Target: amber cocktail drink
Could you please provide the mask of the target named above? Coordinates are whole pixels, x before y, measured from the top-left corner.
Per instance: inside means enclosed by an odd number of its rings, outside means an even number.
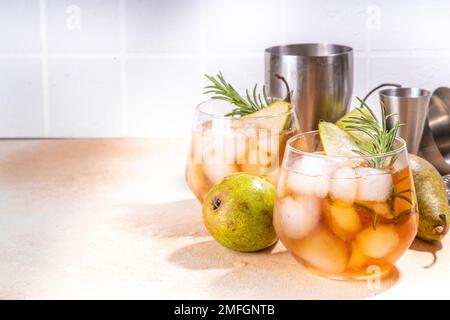
[[[418,223],[418,217],[416,200],[411,172],[408,163],[408,154],[403,140],[396,138],[393,151],[383,154],[368,156],[328,156],[324,154],[318,132],[309,132],[291,138],[288,142],[278,185],[277,198],[274,210],[274,225],[279,238],[298,262],[315,273],[335,279],[365,279],[375,274],[380,276],[386,274],[409,247],[416,235]]]
[[[226,116],[234,107],[225,101],[215,100],[208,100],[197,107],[186,169],[186,181],[198,200],[202,203],[209,189],[220,179],[235,172],[244,172],[265,177],[276,184],[278,180],[279,171],[287,139],[295,133],[298,127],[293,108],[280,108],[281,112],[273,114],[257,114],[241,117]],[[279,101],[280,105],[287,103]]]

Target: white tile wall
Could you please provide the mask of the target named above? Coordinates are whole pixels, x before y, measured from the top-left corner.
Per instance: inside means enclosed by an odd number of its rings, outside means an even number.
[[[42,102],[41,79],[41,67],[39,59],[0,59],[0,137],[23,137],[42,136],[44,133],[44,118]]]
[[[232,83],[236,90],[240,92],[245,92],[246,89],[252,89],[255,84],[264,85],[264,56],[261,54],[255,54],[255,55],[232,57],[234,56],[226,57],[207,57],[205,60],[205,73],[211,75],[216,75],[220,71],[222,72],[224,77],[228,82]],[[205,78],[202,78],[202,82],[203,86],[209,85],[209,81]]]
[[[370,60],[370,66],[369,70],[371,77],[369,82],[372,87],[382,82],[390,82],[399,83],[405,86],[411,86],[429,88],[436,88],[443,85],[450,86],[450,56],[442,56],[427,55],[423,56],[395,56],[373,57]]]
[[[132,136],[151,136],[184,135],[189,134],[196,104],[202,99],[201,92],[202,71],[199,59],[193,58],[153,58],[149,59],[135,58],[127,61],[127,78],[128,88],[127,92],[128,128],[128,134]]]
[[[354,97],[358,96],[358,97],[363,98],[370,89],[372,89],[367,82],[368,78],[369,66],[369,58],[356,53],[354,59],[354,70],[358,70],[354,74],[354,84],[353,93]],[[355,97],[353,100],[353,105],[356,105],[357,101]]]
[[[126,23],[127,47],[128,52],[138,53],[147,52],[162,53],[199,52],[201,41],[201,9],[199,0],[177,1],[163,1],[129,0],[127,2],[125,15]]]
[[[286,41],[287,43],[312,42],[338,43],[351,46],[356,50],[364,50],[366,31],[365,25],[366,19],[365,11],[367,6],[365,1],[345,0],[336,1],[330,0],[316,1],[318,0],[286,0]]]
[[[95,58],[86,60],[72,59],[58,59],[50,61],[48,65],[49,117],[50,122],[49,131],[50,136],[66,137],[77,136],[85,137],[94,136],[119,136],[123,134],[121,115],[120,65],[117,59],[101,59]]]
[[[395,56],[384,54],[381,56],[375,56],[370,59],[369,66],[370,79],[367,81],[370,89],[381,83],[397,83],[404,86],[415,87],[421,87],[432,91],[442,86],[450,86],[450,55],[446,56],[430,55],[428,54],[420,56],[419,55],[407,56],[401,55]],[[379,105],[378,96],[375,94],[367,101],[373,105]]]
[[[369,36],[372,50],[384,50],[388,51],[397,50],[427,50],[450,49],[449,33],[450,29],[450,1],[446,0],[435,0],[431,1],[423,0],[410,0],[405,3],[404,1],[388,1],[378,0],[372,2],[373,6],[378,7],[381,13],[380,20],[380,28],[371,28]]]
[[[427,1],[351,0],[334,1],[328,0],[95,0],[0,0],[0,137],[47,136],[51,137],[140,136],[184,136],[189,132],[195,105],[204,99],[201,94],[206,83],[202,73],[216,73],[219,69],[240,91],[263,81],[263,51],[265,47],[278,44],[300,42],[327,42],[347,44],[355,48],[355,78],[354,95],[363,96],[372,87],[387,81],[433,89],[439,86],[450,85],[450,43],[448,36],[450,29],[450,0]]]
[[[39,1],[22,0],[10,1],[2,0],[0,3],[0,54],[20,54],[39,53],[41,48],[39,36],[40,12]]]
[[[206,47],[207,52],[220,54],[229,53],[239,54],[252,52],[257,53],[263,52],[264,48],[273,45],[275,41],[280,42],[283,38],[283,22],[281,2],[276,0],[230,0],[226,1],[220,0],[204,0],[203,15],[204,20],[203,25]]]
[[[120,46],[119,19],[119,0],[46,0],[46,16],[48,53],[118,53]]]

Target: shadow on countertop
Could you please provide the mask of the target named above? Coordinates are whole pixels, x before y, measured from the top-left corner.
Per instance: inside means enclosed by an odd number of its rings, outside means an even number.
[[[394,267],[389,274],[381,280],[379,288],[373,289],[364,281],[343,282],[330,280],[325,278],[313,275],[295,261],[293,257],[289,254],[281,243],[277,243],[274,247],[255,253],[244,253],[232,251],[222,247],[213,240],[208,240],[186,246],[175,251],[169,257],[169,261],[188,269],[200,270],[217,269],[224,269],[224,274],[213,279],[210,284],[213,297],[220,291],[220,296],[225,299],[360,299],[369,298],[388,290],[396,284],[400,277],[398,269]]]
[[[169,261],[188,269],[198,270],[217,269],[228,269],[247,266],[249,264],[249,260],[262,259],[269,255],[274,246],[265,249],[258,252],[248,253],[244,253],[230,250],[220,245],[215,240],[207,240],[186,246],[177,250],[170,255]],[[288,255],[287,250],[276,254],[284,255]]]
[[[203,237],[209,235],[203,224],[201,206],[194,198],[165,203],[128,205],[126,209],[127,213],[126,217],[121,217],[121,225],[129,230],[129,231],[159,238],[197,237]]]
[[[191,238],[190,243],[177,248],[167,256],[169,262],[182,268],[194,271],[208,272],[205,278],[208,283],[206,290],[211,290],[211,297],[227,299],[359,299],[370,298],[388,290],[396,284],[400,277],[398,269],[394,268],[389,275],[382,279],[379,288],[373,289],[364,281],[344,282],[330,280],[313,275],[297,263],[280,242],[273,246],[259,252],[251,253],[236,252],[225,248],[210,238],[202,222],[201,207],[196,199],[188,199],[167,203],[127,206],[127,218],[121,217],[121,225],[131,232],[151,237],[162,238]]]
[[[423,252],[427,252],[431,254],[433,259],[432,258],[432,262],[428,265],[427,265],[422,268],[427,269],[433,267],[437,262],[438,258],[437,257],[437,252],[441,250],[442,249],[442,245],[441,241],[436,241],[428,242],[423,240],[419,238],[416,238],[412,244],[409,249],[416,251]]]

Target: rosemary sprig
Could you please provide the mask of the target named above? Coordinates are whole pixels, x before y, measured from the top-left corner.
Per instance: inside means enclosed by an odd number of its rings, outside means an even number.
[[[258,111],[266,107],[270,104],[274,102],[273,98],[269,99],[267,95],[265,86],[262,87],[262,93],[257,93],[257,83],[253,88],[252,92],[246,89],[245,96],[240,95],[224,78],[220,70],[216,77],[204,74],[205,76],[212,84],[205,87],[206,91],[203,94],[213,94],[210,99],[217,99],[226,101],[236,106],[230,113],[226,114],[226,116],[244,116]],[[292,92],[289,87],[288,83],[284,77],[274,72],[273,76],[282,82],[286,88],[287,92],[286,96],[283,100],[291,104]]]
[[[343,121],[348,129],[361,132],[368,136],[368,141],[356,141],[359,149],[353,151],[363,156],[375,156],[368,160],[371,166],[377,168],[384,168],[387,156],[377,156],[392,151],[400,125],[398,121],[395,124],[391,129],[387,129],[387,120],[396,114],[390,114],[386,115],[385,105],[381,104],[381,120],[379,123],[372,109],[364,101],[357,97],[358,101],[361,103],[361,107],[357,109],[360,113],[360,116],[353,116]],[[389,165],[392,165],[395,161],[397,157],[391,157]],[[362,108],[366,109],[368,113],[363,112]]]
[[[242,116],[253,113],[264,108],[271,103],[266,93],[265,86],[262,87],[262,94],[257,92],[257,85],[256,83],[251,94],[247,89],[246,92],[245,97],[241,96],[234,88],[234,87],[225,80],[220,70],[216,77],[204,74],[205,76],[212,84],[204,88],[207,90],[203,94],[213,94],[212,99],[224,100],[236,106],[230,113],[226,114],[226,116],[233,116],[237,115]]]
[[[358,149],[353,151],[364,156],[374,156],[367,160],[372,167],[382,169],[392,166],[397,159],[397,155],[389,156],[378,156],[384,154],[393,151],[395,140],[397,136],[400,125],[398,121],[394,124],[392,128],[388,130],[387,123],[388,119],[396,114],[386,114],[386,110],[383,102],[381,105],[381,122],[378,121],[372,109],[364,101],[357,97],[358,101],[362,104],[357,110],[361,114],[357,116],[351,116],[344,120],[345,126],[348,129],[360,132],[364,134],[365,138],[359,139],[354,136]],[[399,192],[395,186],[393,186],[388,202],[392,211],[394,211],[394,202],[396,198],[403,200],[413,206],[413,202],[406,194],[412,192],[412,189],[406,189]],[[370,208],[360,204],[356,205],[369,212],[372,216],[372,228],[376,231],[377,222],[379,218],[377,212]],[[393,218],[393,221],[399,221],[401,217],[409,213],[412,210],[405,210]],[[408,177],[405,177],[396,182],[398,184]],[[388,163],[385,161],[390,158]],[[369,112],[364,112],[365,109]]]

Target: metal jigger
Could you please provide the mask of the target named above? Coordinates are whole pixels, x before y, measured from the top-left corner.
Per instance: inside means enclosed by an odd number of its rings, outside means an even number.
[[[399,132],[399,136],[403,138],[407,144],[408,152],[415,154],[418,153],[426,118],[427,118],[429,101],[431,96],[430,92],[426,90],[418,88],[395,88],[391,89],[384,89],[379,92],[381,102],[384,106],[387,114],[393,113],[394,115],[388,119],[388,128],[391,128],[395,122],[399,121],[401,125]]]

